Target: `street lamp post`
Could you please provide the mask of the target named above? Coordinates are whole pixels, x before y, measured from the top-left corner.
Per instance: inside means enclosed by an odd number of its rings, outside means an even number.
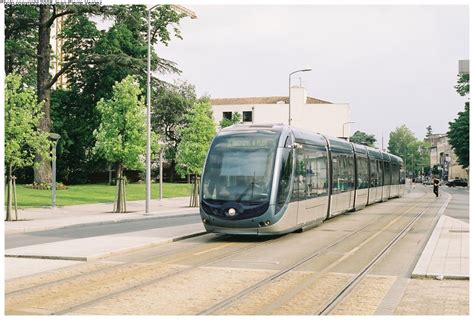
[[[49,137],[52,141],[53,139],[52,154],[52,183],[51,187],[52,193],[52,208],[56,208],[56,153],[57,143],[60,138],[60,135],[55,133],[49,133]]]
[[[346,123],[347,124],[356,123],[352,121],[347,122],[343,123],[343,133],[342,137],[345,138],[345,129],[344,131],[345,128]]]
[[[150,90],[151,74],[150,70],[151,68],[151,35],[150,37],[151,29],[151,11],[162,4],[156,4],[147,10],[147,78],[147,100],[146,123],[147,136],[146,147],[146,191],[145,212],[149,214],[149,204],[151,197],[151,88]],[[170,5],[174,10],[183,14],[190,17],[193,19],[197,18],[196,14],[192,11],[182,6],[178,5]]]
[[[291,76],[296,73],[301,72],[302,72],[312,71],[312,68],[305,68],[307,69],[302,69],[294,71],[289,74],[289,102],[288,100],[289,108],[289,113],[288,124],[290,127],[291,123],[291,87]]]

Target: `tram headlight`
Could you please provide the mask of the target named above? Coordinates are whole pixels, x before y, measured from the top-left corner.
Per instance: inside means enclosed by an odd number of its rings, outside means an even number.
[[[227,216],[232,217],[236,216],[237,212],[235,208],[229,208],[227,212]]]

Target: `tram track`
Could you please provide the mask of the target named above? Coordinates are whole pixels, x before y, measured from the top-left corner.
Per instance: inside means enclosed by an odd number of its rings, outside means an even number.
[[[152,262],[155,262],[162,266],[170,265],[185,261],[194,255],[204,256],[207,254],[214,254],[221,249],[226,248],[233,244],[240,243],[242,241],[228,242],[224,246],[220,240],[218,246],[214,246],[202,250],[194,248],[184,248],[178,252],[173,252],[167,261],[155,261],[167,256],[166,254],[111,266],[110,265],[94,271],[71,276],[53,281],[8,292],[5,295],[5,301],[25,294],[30,296],[36,292],[40,295],[42,291],[53,290],[57,287],[63,286],[67,286],[75,282],[83,282],[82,285],[86,285],[87,281],[91,282],[100,277],[106,277],[113,273],[113,279],[123,279],[122,273],[132,274],[132,272],[126,268],[132,268],[135,273],[154,273],[160,269]],[[268,237],[260,241],[228,253],[221,254],[214,258],[190,266],[182,270],[166,273],[150,280],[127,286],[123,288],[87,301],[83,303],[72,306],[50,313],[55,315],[67,313],[101,301],[122,293],[155,283],[190,271],[196,268],[208,265],[244,252],[250,250],[263,246],[278,240],[280,237]],[[235,238],[235,236],[226,235],[218,236],[223,240],[227,240]],[[19,309],[15,306],[14,310]],[[6,309],[10,309],[7,305]],[[27,299],[32,301],[32,298]],[[178,256],[178,258],[172,258]]]
[[[296,269],[321,255],[345,240],[362,232],[371,226],[375,225],[380,220],[378,219],[371,223],[349,233],[324,247],[317,250],[308,256],[294,263],[289,266],[230,297],[200,312],[199,315],[215,315],[240,301],[275,281],[283,277]],[[324,308],[314,314],[327,314],[326,311],[331,311],[343,297],[346,292],[349,293],[350,289],[360,281],[362,276],[366,274],[375,263],[380,260],[388,248],[384,248],[383,253],[377,255],[378,259],[373,261],[358,274],[336,294],[328,301],[324,304]],[[293,292],[288,294],[281,301],[275,301],[271,306],[267,306],[265,314],[268,314],[273,309],[297,295],[305,287],[304,285]],[[421,216],[425,212],[430,208],[430,205],[421,211],[404,229],[397,235],[397,239],[404,235]],[[325,268],[322,272],[318,272],[314,278],[320,278],[327,273],[336,265],[343,261],[344,257]],[[415,205],[411,206],[393,220],[398,219],[417,207],[421,204],[418,201]],[[397,242],[392,239],[390,248]],[[316,279],[312,279],[307,283],[312,283]],[[363,241],[368,243],[368,240]]]
[[[399,232],[396,235],[361,271],[352,277],[350,281],[345,284],[330,300],[326,302],[322,308],[314,314],[319,315],[329,315],[334,308],[346,297],[348,296],[357,285],[382,258],[397,244],[399,240],[403,238],[409,231],[416,222],[420,219],[423,214],[429,210],[433,206],[428,206],[420,212]]]
[[[159,258],[165,257],[167,253],[166,251],[165,253],[160,255],[138,260],[138,261],[127,262],[111,266],[107,265],[99,269],[91,271],[84,273],[72,275],[67,277],[48,282],[19,289],[5,292],[6,296],[8,297],[12,296],[26,292],[43,288],[82,278],[84,277],[88,277],[100,274],[102,272],[108,272],[129,266],[147,263]],[[179,253],[184,252],[190,248],[182,248]],[[180,239],[179,241],[190,239],[189,237],[184,239]],[[204,235],[199,235],[193,238],[202,237]],[[77,267],[75,266],[66,268],[73,269]],[[231,237],[223,235],[224,239]],[[174,255],[178,252],[173,252]],[[31,278],[28,275],[27,278]]]
[[[227,247],[220,241],[218,246],[214,246],[198,252],[199,256],[205,257],[204,261],[188,266],[180,270],[163,270],[151,265],[147,272],[159,274],[159,277],[153,276],[142,281],[136,281],[106,294],[91,295],[91,299],[77,303],[72,303],[61,308],[51,308],[47,314],[52,314],[56,315],[73,313],[78,310],[90,306],[99,304],[103,301],[155,284],[191,271],[197,268],[209,266],[217,262],[259,247],[271,244],[281,239],[282,237],[265,239],[264,241],[241,248],[228,253],[221,254],[211,259],[206,259],[207,255],[215,254],[222,249]],[[199,313],[200,314],[212,314],[219,311],[254,292],[265,285],[282,277],[298,267],[315,258],[331,248],[342,242],[350,237],[363,232],[386,216],[381,215],[378,219],[347,234],[289,267],[274,274],[252,286],[229,298]],[[34,290],[39,291],[60,285],[65,284],[82,279],[87,279],[87,276],[94,275],[95,278],[100,277],[102,271],[106,273],[112,269],[108,267],[91,274],[83,274],[65,279],[61,279],[55,282],[47,283],[37,287],[25,288],[16,292],[10,292],[6,294],[6,300],[13,295],[21,296],[21,293],[25,293]],[[168,265],[184,261],[190,256],[186,256],[176,260],[164,261],[156,262],[161,265]],[[163,258],[163,256],[159,257],[155,256],[150,258],[141,260],[140,262],[135,261],[126,265],[135,265],[138,263],[144,263]],[[7,304],[5,309],[14,311],[22,309],[23,304],[20,302],[18,307],[14,305],[10,308]],[[411,206],[403,212],[397,214],[400,216],[421,204],[417,200],[415,205]],[[111,267],[117,270],[124,267],[124,264]],[[283,237],[287,239],[298,234],[289,234]],[[232,239],[232,236],[223,236],[223,239]],[[189,248],[184,248],[181,253],[191,250]],[[118,275],[115,279],[121,279]],[[229,245],[235,242],[228,242]],[[165,272],[160,274],[160,270]],[[88,293],[84,289],[84,293]]]

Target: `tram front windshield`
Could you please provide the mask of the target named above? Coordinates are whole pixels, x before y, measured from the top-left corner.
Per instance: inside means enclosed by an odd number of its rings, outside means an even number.
[[[202,192],[203,200],[214,202],[224,202],[231,201],[249,203],[260,203],[265,201],[269,201],[274,162],[277,145],[280,133],[269,130],[267,131],[241,132],[232,132],[221,134],[215,138],[208,156],[203,177],[203,188]]]

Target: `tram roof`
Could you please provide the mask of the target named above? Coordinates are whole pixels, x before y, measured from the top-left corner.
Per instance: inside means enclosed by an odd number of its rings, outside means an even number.
[[[369,158],[372,158],[382,160],[383,158],[381,151],[377,149],[371,147],[367,147]]]
[[[403,164],[403,159],[395,155],[391,154],[390,153],[391,162],[397,163],[399,164]]]
[[[326,147],[327,143],[326,140],[323,135],[313,132],[296,128],[291,128],[292,131],[295,137],[295,141],[298,142],[312,145],[316,145]]]
[[[390,154],[386,152],[382,152],[383,160],[387,161],[391,161],[391,159]]]
[[[240,131],[261,130],[271,130],[277,132],[281,132],[285,126],[286,125],[280,124],[237,124],[227,127],[221,129],[220,132]]]
[[[339,138],[329,137],[325,137],[328,139],[329,143],[329,147],[331,151],[341,151],[347,153],[353,153],[354,151],[351,143],[345,140]]]
[[[357,143],[352,143],[354,147],[355,152],[361,154],[367,155],[367,147],[365,145],[355,144]]]

